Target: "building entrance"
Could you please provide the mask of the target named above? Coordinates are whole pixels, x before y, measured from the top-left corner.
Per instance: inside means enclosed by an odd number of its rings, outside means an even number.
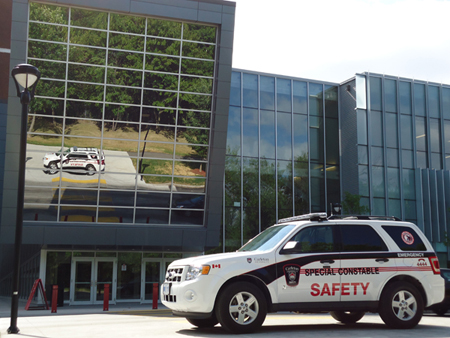
[[[110,303],[114,304],[116,299],[116,280],[113,276],[117,276],[117,258],[74,257],[72,260],[70,286],[70,305],[83,304],[101,304],[104,299],[104,294],[105,284],[109,284],[110,292],[109,297]]]

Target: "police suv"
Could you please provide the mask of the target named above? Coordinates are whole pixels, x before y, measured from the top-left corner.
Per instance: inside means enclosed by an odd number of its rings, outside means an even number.
[[[65,171],[86,171],[88,175],[92,175],[96,172],[105,170],[105,158],[104,153],[97,148],[84,148],[72,147],[64,151],[53,153],[48,153],[43,156],[43,166],[49,169],[49,174],[55,174],[61,166]]]
[[[444,281],[440,274],[439,262],[431,245],[417,226],[394,217],[376,216],[332,216],[328,218],[326,213],[314,213],[281,220],[255,237],[236,252],[193,257],[174,261],[169,265],[161,292],[162,303],[173,311],[174,315],[185,317],[192,325],[200,327],[211,327],[219,323],[227,330],[234,333],[246,333],[254,331],[262,325],[268,312],[291,311],[302,313],[329,312],[334,319],[343,323],[354,323],[361,319],[366,312],[377,312],[389,327],[407,329],[416,326],[421,319],[425,307],[442,301],[444,294]]]

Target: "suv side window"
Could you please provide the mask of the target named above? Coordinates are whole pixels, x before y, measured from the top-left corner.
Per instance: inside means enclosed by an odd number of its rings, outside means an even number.
[[[398,246],[401,250],[406,251],[425,251],[426,247],[422,240],[413,229],[409,227],[399,226],[381,226],[385,230]]]
[[[365,225],[340,225],[341,239],[341,249],[343,252],[356,251],[386,251],[388,250],[386,245],[382,239],[378,234],[372,227]]]
[[[333,230],[332,226],[311,226],[306,228],[299,231],[291,240],[301,243],[301,252],[307,253],[318,252],[330,252],[334,251]]]

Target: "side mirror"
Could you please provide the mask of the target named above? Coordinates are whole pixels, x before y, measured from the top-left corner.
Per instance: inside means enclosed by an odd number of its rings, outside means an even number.
[[[282,249],[281,248],[280,254],[290,254],[301,253],[302,251],[302,246],[301,242],[293,241],[288,241]]]

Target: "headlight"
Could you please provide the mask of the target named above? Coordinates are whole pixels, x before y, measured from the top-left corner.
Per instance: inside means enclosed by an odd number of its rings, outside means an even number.
[[[186,274],[186,280],[192,280],[196,278],[201,275],[206,275],[209,273],[210,267],[209,265],[204,265],[200,266],[189,266],[188,270]]]

